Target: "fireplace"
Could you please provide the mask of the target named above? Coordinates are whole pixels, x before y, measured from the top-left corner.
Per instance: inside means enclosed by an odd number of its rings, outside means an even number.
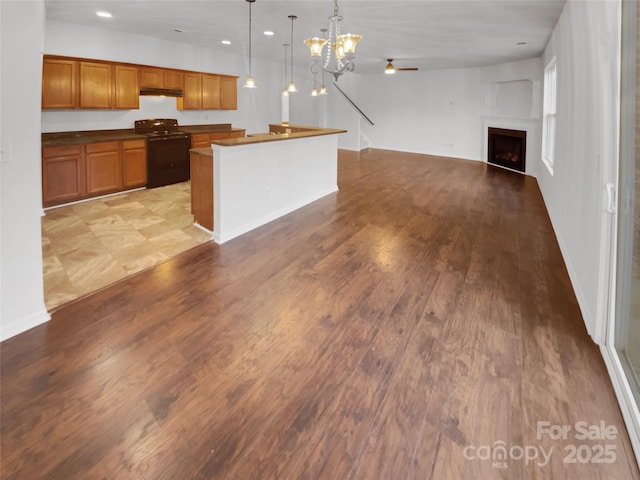
[[[527,131],[512,130],[492,127],[488,127],[488,163],[518,171],[525,173],[526,136]]]

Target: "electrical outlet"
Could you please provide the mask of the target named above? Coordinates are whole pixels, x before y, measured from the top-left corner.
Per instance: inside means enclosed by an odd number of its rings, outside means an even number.
[[[0,147],[0,163],[11,163],[12,161],[12,144],[9,142],[5,142],[7,143],[2,143]]]

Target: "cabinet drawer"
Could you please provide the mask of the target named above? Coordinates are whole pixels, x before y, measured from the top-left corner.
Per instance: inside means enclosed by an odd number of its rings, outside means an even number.
[[[146,146],[146,141],[145,139],[142,139],[138,140],[132,140],[124,141],[122,142],[123,148],[123,149],[128,150],[126,149],[145,148]]]
[[[86,154],[105,152],[110,152],[119,151],[120,146],[118,140],[113,142],[107,142],[88,144],[86,146]]]
[[[203,133],[205,134],[192,134],[191,139],[192,139],[192,143],[196,143],[209,142],[210,138],[209,134],[207,133]]]
[[[59,157],[64,156],[76,155],[80,155],[82,150],[82,145],[69,145],[67,146],[43,147],[43,158]]]

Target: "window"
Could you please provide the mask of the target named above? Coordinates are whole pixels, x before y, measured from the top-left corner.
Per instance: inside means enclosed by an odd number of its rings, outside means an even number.
[[[554,165],[555,136],[556,124],[556,58],[554,57],[545,68],[544,75],[544,93],[543,116],[542,158],[543,161],[550,173],[553,175]]]

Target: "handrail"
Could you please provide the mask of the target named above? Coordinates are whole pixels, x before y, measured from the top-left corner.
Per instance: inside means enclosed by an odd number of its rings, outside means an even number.
[[[347,95],[337,84],[336,82],[333,82],[333,84],[336,88],[347,100],[373,127],[374,123],[371,120]]]

